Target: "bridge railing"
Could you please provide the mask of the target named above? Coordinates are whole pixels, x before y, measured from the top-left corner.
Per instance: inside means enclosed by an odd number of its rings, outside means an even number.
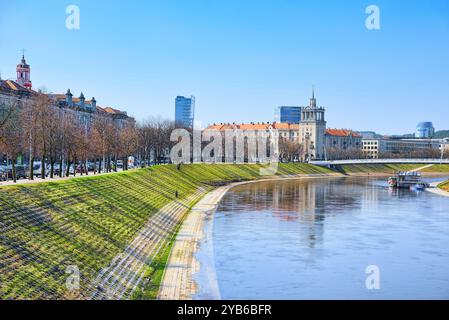
[[[336,160],[322,161],[318,160],[314,161],[311,161],[308,163],[320,166],[339,165],[362,164],[389,164],[393,163],[400,164],[449,164],[449,159],[443,159],[437,158],[439,159],[363,159],[341,160]]]

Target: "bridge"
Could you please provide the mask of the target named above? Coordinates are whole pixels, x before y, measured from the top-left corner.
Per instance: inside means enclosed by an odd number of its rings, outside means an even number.
[[[449,159],[443,159],[437,158],[439,159],[364,159],[342,160],[321,160],[323,161],[318,160],[310,161],[309,163],[314,165],[326,167],[331,167],[337,165],[346,165],[369,164],[449,164]]]

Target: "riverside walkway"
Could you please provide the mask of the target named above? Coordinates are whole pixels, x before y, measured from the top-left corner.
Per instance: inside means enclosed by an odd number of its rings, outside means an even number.
[[[196,192],[185,199],[181,200],[175,200],[165,206],[156,213],[151,216],[143,228],[122,253],[118,254],[112,261],[108,267],[104,268],[90,286],[90,298],[103,300],[110,299],[118,300],[121,299],[129,299],[134,291],[141,282],[147,267],[165,245],[176,228],[190,208],[190,204],[203,196],[205,192],[204,188],[199,188]]]
[[[194,256],[194,254],[202,238],[203,234],[204,219],[207,214],[212,214],[215,210],[218,203],[228,190],[237,184],[228,185],[220,187],[210,192],[193,207],[178,234],[170,256],[167,265],[161,285],[158,298],[164,300],[191,300],[196,291],[196,287],[192,275],[199,270],[199,266]]]

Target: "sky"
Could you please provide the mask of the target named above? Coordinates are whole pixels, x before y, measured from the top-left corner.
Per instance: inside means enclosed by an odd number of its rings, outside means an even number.
[[[174,97],[181,95],[196,96],[196,120],[203,125],[222,122],[246,122],[273,121],[275,107],[282,105],[307,105],[314,84],[318,104],[326,107],[327,127],[374,131],[386,134],[412,133],[419,121],[433,121],[437,130],[449,129],[449,1],[445,0],[344,0],[228,0],[64,1],[0,0],[0,70],[2,79],[15,79],[15,69],[24,48],[27,61],[31,66],[33,89],[45,88],[52,93],[65,93],[69,87],[76,97],[82,91],[87,98],[95,97],[99,105],[123,109],[138,120],[153,116],[174,119]],[[368,30],[364,24],[368,16],[364,11],[368,5],[377,5],[380,11],[380,30]],[[77,5],[80,11],[80,30],[66,29],[67,5]]]

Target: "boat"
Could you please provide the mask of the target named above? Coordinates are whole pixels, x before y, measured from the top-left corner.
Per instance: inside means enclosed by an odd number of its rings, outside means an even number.
[[[417,190],[421,190],[428,186],[428,184],[424,183],[421,178],[421,173],[417,172],[399,172],[394,176],[389,177],[388,181],[388,185],[393,188],[416,188]]]
[[[413,186],[414,190],[418,191],[422,191],[425,190],[426,186],[424,183],[418,183],[420,184],[415,184],[417,185]]]

